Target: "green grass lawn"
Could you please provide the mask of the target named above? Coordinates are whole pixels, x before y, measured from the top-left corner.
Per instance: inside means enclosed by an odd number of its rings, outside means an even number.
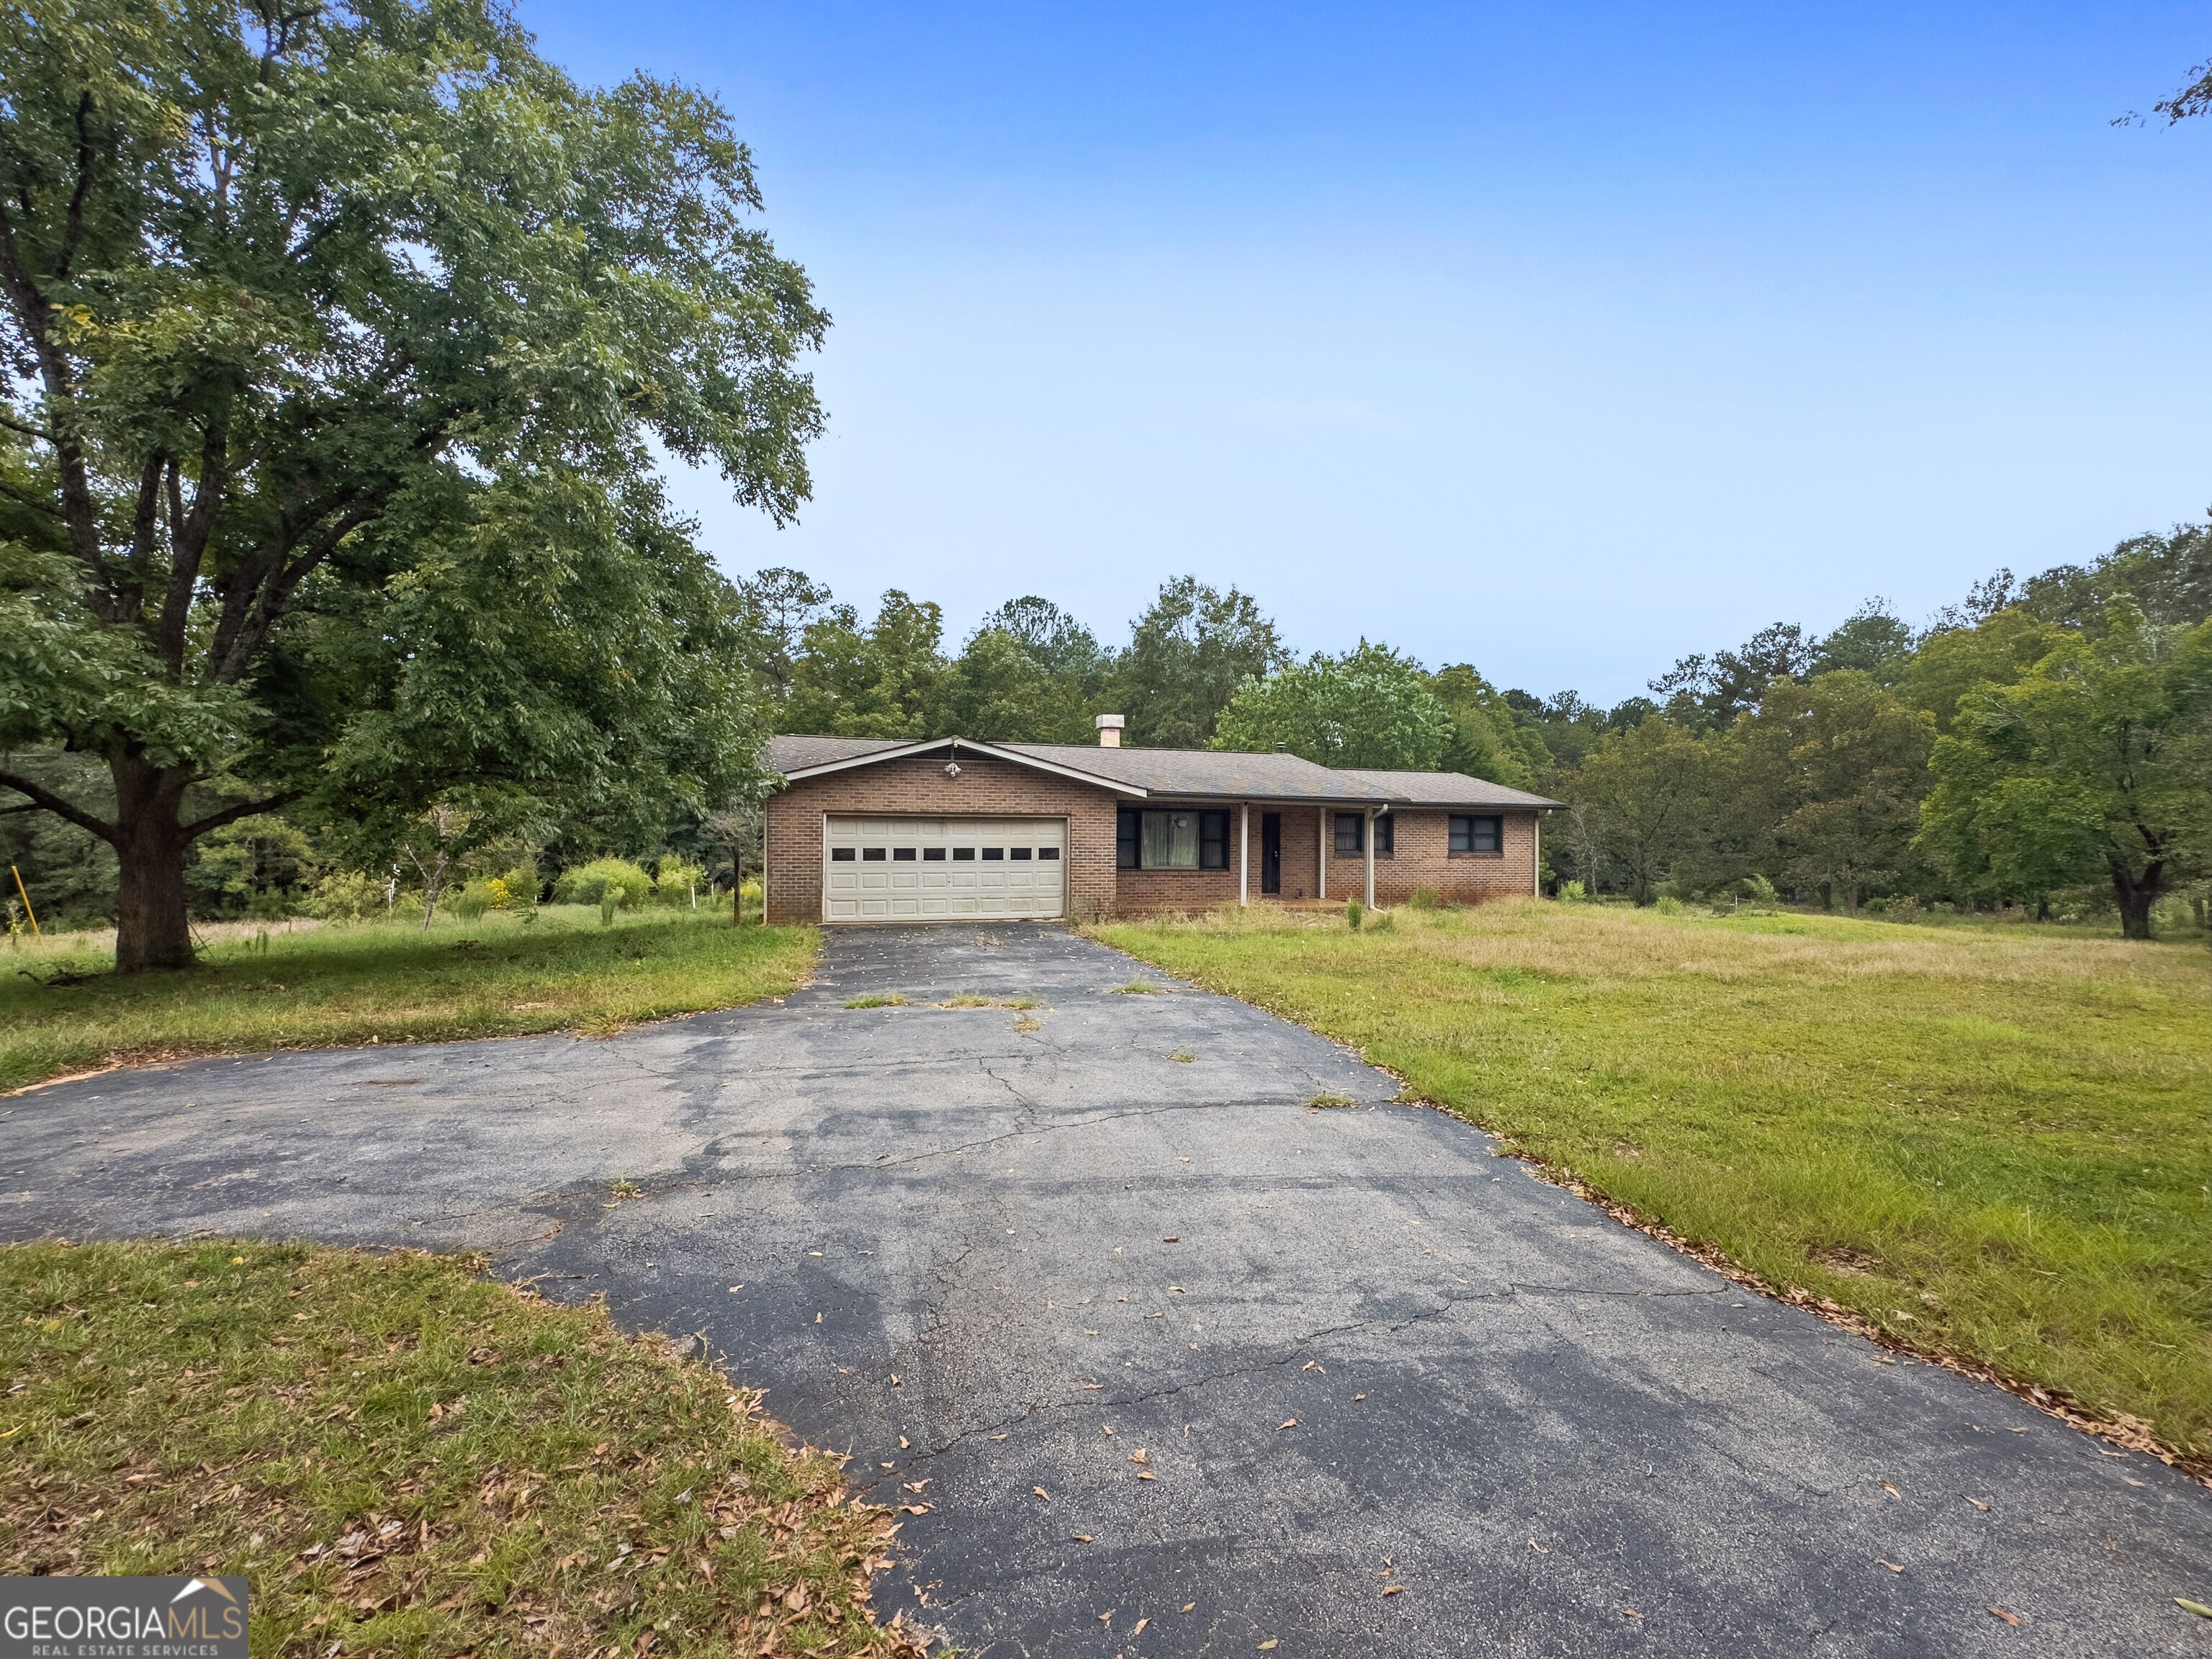
[[[674,1357],[664,1340],[618,1334],[601,1308],[563,1309],[521,1296],[453,1260],[240,1243],[78,1245],[40,1243],[0,1248],[0,1572],[176,1575],[213,1571],[249,1577],[253,1654],[586,1655],[915,1655],[916,1644],[871,1622],[866,1587],[892,1531],[885,1512],[844,1504],[841,1459],[788,1448],[715,1369]]]
[[[438,1040],[560,1030],[605,1032],[631,1023],[781,996],[805,980],[819,943],[811,928],[732,927],[726,915],[648,909],[603,929],[595,907],[544,907],[532,921],[493,913],[475,922],[441,919],[427,933],[417,922],[269,930],[264,950],[254,929],[229,927],[209,945],[198,969],[183,973],[114,977],[110,948],[63,939],[0,953],[0,1091],[118,1061],[166,1060],[194,1054],[358,1042]]]
[[[1100,937],[1178,975],[1258,1003],[1359,1048],[1406,1079],[1410,1094],[1457,1110],[1533,1157],[1776,1283],[1834,1299],[1917,1346],[1972,1358],[2116,1415],[2146,1419],[2193,1461],[2212,1459],[2212,954],[2201,943],[2136,944],[2023,927],[1919,927],[1793,915],[1710,918],[1518,899],[1463,913],[1395,911],[1385,930],[1352,933],[1341,917],[1271,912],[1103,927]]]

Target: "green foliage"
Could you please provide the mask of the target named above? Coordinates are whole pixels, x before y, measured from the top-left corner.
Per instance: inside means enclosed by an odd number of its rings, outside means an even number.
[[[1352,931],[1358,932],[1362,928],[1366,914],[1366,908],[1361,899],[1356,896],[1348,899],[1346,910],[1346,923]]]
[[[2212,773],[2208,773],[2207,713],[2212,710],[2212,622],[2190,629],[2162,629],[2148,622],[2130,599],[2113,600],[2099,635],[2070,636],[2011,685],[1986,684],[1962,697],[1951,732],[1936,743],[1932,761],[1938,782],[1925,807],[1926,840],[1947,858],[1960,881],[2014,896],[2040,896],[2066,884],[2108,878],[2128,936],[2148,937],[2153,906],[2172,881],[2203,855],[2201,827],[2212,814]]]
[[[1766,799],[1781,868],[1802,885],[1832,889],[1847,912],[1856,908],[1863,891],[1895,878],[1909,865],[1935,733],[1932,714],[1911,708],[1881,688],[1873,675],[1856,670],[1836,670],[1804,683],[1778,683],[1741,730],[1746,775]]]
[[[1741,763],[1740,746],[1731,732],[1699,732],[1665,717],[1656,717],[1604,738],[1581,766],[1573,783],[1574,800],[1595,823],[1609,863],[1620,872],[1638,903],[1650,903],[1660,884],[1669,878],[1717,878],[1726,866],[1724,836],[1735,800]]]
[[[318,878],[316,851],[306,835],[277,816],[260,815],[226,824],[198,840],[185,874],[195,914],[206,918],[283,915],[302,903]]]
[[[1339,767],[1436,770],[1455,734],[1455,724],[1419,664],[1384,646],[1363,641],[1355,649],[1334,659],[1320,654],[1266,678],[1248,679],[1221,713],[1212,747],[1264,752],[1279,745],[1319,764]]]
[[[811,383],[794,365],[826,327],[805,279],[749,222],[760,203],[750,158],[711,99],[646,76],[587,90],[543,60],[508,13],[483,0],[311,8],[283,16],[230,3],[149,13],[108,0],[64,7],[38,1],[0,33],[0,193],[9,204],[0,318],[13,379],[0,457],[0,750],[70,748],[105,762],[124,811],[9,768],[0,782],[118,848],[123,967],[183,965],[182,851],[198,835],[290,800],[373,846],[441,802],[491,828],[662,823],[674,808],[702,809],[744,778],[752,745],[734,664],[739,606],[659,496],[651,446],[720,470],[737,498],[785,520],[808,492],[803,447],[820,427]]]
[[[649,902],[653,892],[653,879],[639,865],[617,858],[601,858],[563,872],[555,883],[554,895],[556,902],[599,906],[608,902],[623,910],[636,909]]]
[[[1538,726],[1521,719],[1507,697],[1495,690],[1471,665],[1454,665],[1430,677],[1429,688],[1449,714],[1453,728],[1437,763],[1439,769],[1462,773],[1518,788],[1534,789],[1538,776],[1553,758]]]
[[[660,904],[672,908],[692,908],[695,896],[706,891],[707,882],[704,866],[672,855],[662,858],[656,866],[654,896]]]
[[[863,628],[851,606],[837,605],[804,629],[804,653],[795,665],[791,698],[781,717],[788,730],[854,737],[919,738],[931,735],[946,668],[941,655],[942,611],[935,603],[917,603],[903,592],[890,590],[883,596],[875,621]]]
[[[1127,740],[1136,746],[1197,749],[1212,740],[1221,713],[1249,680],[1263,680],[1289,660],[1273,623],[1261,613],[1255,601],[1232,587],[1224,593],[1185,575],[1168,581],[1133,629],[1131,644],[1115,665],[1109,684],[1109,698],[1127,719]]]
[[[357,872],[337,871],[323,875],[299,906],[303,915],[326,921],[349,923],[383,918],[386,911],[385,884]]]

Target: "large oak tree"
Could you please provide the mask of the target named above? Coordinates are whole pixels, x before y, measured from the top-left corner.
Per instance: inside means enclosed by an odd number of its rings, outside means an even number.
[[[0,19],[0,751],[76,750],[104,763],[112,797],[73,799],[0,762],[0,786],[109,842],[119,861],[118,963],[125,971],[190,963],[182,864],[193,838],[235,818],[332,790],[402,816],[459,788],[464,815],[518,798],[608,805],[623,787],[708,793],[732,721],[730,685],[710,671],[730,599],[659,502],[653,448],[719,468],[738,498],[782,520],[808,491],[803,450],[820,422],[811,380],[793,366],[826,326],[804,276],[757,230],[752,162],[712,99],[647,78],[597,91],[572,83],[490,0],[28,0]]]

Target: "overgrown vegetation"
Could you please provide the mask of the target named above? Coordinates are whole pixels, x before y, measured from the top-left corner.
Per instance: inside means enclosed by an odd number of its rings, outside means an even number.
[[[1101,937],[1168,971],[1258,1003],[1352,1045],[1405,1078],[1409,1093],[1460,1112],[1527,1153],[1773,1282],[1830,1297],[1914,1345],[1970,1357],[2114,1414],[2140,1418],[2197,1460],[2212,1460],[2212,955],[2191,945],[2136,944],[2021,924],[1922,927],[1793,913],[1711,916],[1521,899],[1463,912],[1404,910],[1390,933],[1351,932],[1329,915],[1262,913],[1104,927]]]
[[[783,995],[805,980],[818,940],[811,928],[731,927],[727,915],[664,908],[626,915],[603,929],[597,908],[549,907],[526,915],[488,912],[470,921],[450,916],[426,932],[417,921],[290,931],[235,925],[208,945],[200,970],[190,975],[113,975],[93,940],[63,939],[0,954],[13,972],[0,975],[0,1089],[119,1061],[368,1042],[416,1042],[563,1030],[604,1035],[625,1024]]]
[[[0,1247],[0,1570],[13,1574],[244,1574],[251,1580],[256,1653],[402,1653],[427,1658],[482,1652],[897,1655],[921,1650],[907,1635],[872,1623],[866,1592],[896,1531],[885,1512],[844,1504],[841,1459],[787,1446],[758,1413],[759,1399],[702,1363],[678,1359],[665,1340],[619,1334],[600,1307],[559,1308],[478,1277],[477,1265],[405,1253],[381,1257],[295,1245],[208,1242],[185,1245],[40,1243]]]

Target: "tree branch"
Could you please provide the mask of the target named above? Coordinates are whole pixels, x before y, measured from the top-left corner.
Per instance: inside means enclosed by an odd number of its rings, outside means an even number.
[[[54,264],[55,279],[66,281],[82,234],[84,206],[90,190],[94,157],[88,125],[94,106],[89,89],[82,92],[74,117],[77,139],[77,176],[67,212],[63,245]]]
[[[240,819],[277,809],[300,798],[302,791],[292,790],[258,801],[236,804],[182,826],[181,832],[187,840]]]
[[[3,411],[0,411],[0,424],[33,438],[50,443],[55,442],[55,434],[47,429],[16,419]]]
[[[211,418],[204,433],[199,472],[191,507],[179,522],[176,513],[181,499],[174,468],[170,472],[172,526],[171,574],[157,635],[157,649],[174,676],[180,674],[192,599],[216,516],[228,488],[228,413]]]
[[[0,770],[0,786],[27,796],[33,806],[47,811],[116,846],[120,844],[118,827],[105,823],[70,802],[49,792],[33,780]]]

